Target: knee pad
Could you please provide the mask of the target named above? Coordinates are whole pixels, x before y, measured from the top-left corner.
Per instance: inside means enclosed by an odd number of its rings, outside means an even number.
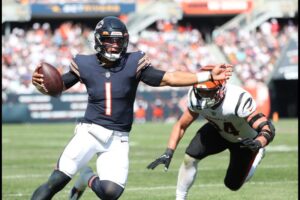
[[[50,199],[58,192],[66,186],[67,184],[71,179],[70,177],[61,172],[57,170],[55,170],[50,176],[47,182],[39,187],[33,194],[31,200],[45,200]]]
[[[53,190],[57,192],[64,188],[64,186],[68,184],[68,183],[71,179],[71,178],[62,172],[58,170],[54,170],[50,177],[49,177],[48,181],[49,189],[50,187],[52,191]]]
[[[92,187],[92,189],[100,199],[105,200],[116,200],[120,197],[124,190],[124,188],[117,184],[111,181],[106,180],[100,181],[98,177],[92,182],[91,189]]]
[[[231,190],[234,191],[236,191],[240,189],[244,182],[238,183],[233,182],[235,181],[231,181],[227,179],[225,179],[224,182],[225,186]]]
[[[187,154],[185,154],[183,162],[186,168],[188,168],[192,166],[196,166],[197,165],[199,161],[196,159],[192,157]]]

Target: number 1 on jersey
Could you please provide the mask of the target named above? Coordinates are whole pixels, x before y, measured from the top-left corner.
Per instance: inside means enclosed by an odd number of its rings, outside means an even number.
[[[105,115],[111,116],[112,99],[111,92],[111,82],[106,82],[105,85]]]

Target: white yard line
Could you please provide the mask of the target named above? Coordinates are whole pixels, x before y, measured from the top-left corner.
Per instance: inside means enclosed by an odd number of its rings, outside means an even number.
[[[176,185],[172,185],[174,186],[166,186],[148,187],[130,187],[126,188],[126,191],[142,191],[157,190],[174,189],[176,189]],[[297,181],[251,181],[246,183],[246,184],[257,185],[269,185],[286,184],[294,184],[299,182]],[[225,187],[223,183],[213,183],[209,184],[201,184],[193,185],[193,188],[198,188],[215,187]]]
[[[168,189],[172,190],[176,189],[176,185],[169,185],[165,186],[149,187],[129,187],[124,190],[128,192],[135,191],[133,192],[137,191],[141,192],[157,190],[164,190]],[[296,181],[251,181],[246,184],[257,185],[268,185],[287,184],[295,184],[299,182],[295,180]],[[220,183],[216,183],[214,184],[203,184],[193,185],[193,188],[198,188],[217,187],[225,187],[224,184]],[[4,193],[2,197],[25,197],[31,196],[31,194],[15,193]],[[62,191],[62,192],[66,193],[70,192],[67,190]]]
[[[18,175],[8,175],[2,176],[2,179],[26,179],[31,178],[29,179],[38,178],[46,178],[49,176],[46,174],[20,174]],[[273,165],[267,165],[261,164],[258,169],[269,169],[288,168],[296,168],[299,166],[296,164],[291,164]],[[222,170],[226,170],[227,168],[226,166],[222,167],[213,167],[215,168],[207,167],[203,167],[199,166],[199,171],[207,171]],[[131,171],[128,173],[145,173],[145,171],[149,171],[149,170],[145,168],[145,169]],[[179,170],[177,169],[169,169],[168,172],[176,172]],[[151,172],[160,173],[163,171],[159,169]],[[263,161],[262,162],[263,164]]]

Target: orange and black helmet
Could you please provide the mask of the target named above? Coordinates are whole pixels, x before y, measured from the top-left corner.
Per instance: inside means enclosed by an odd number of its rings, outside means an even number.
[[[225,96],[225,87],[226,81],[222,80],[224,81],[207,81],[202,83],[198,83],[194,85],[193,86],[193,91],[197,99],[201,100],[205,100],[208,107],[214,106],[215,105],[221,101]]]

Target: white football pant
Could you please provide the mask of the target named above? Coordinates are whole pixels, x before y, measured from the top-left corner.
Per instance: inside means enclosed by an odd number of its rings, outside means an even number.
[[[100,180],[107,180],[112,181],[118,184],[124,188],[127,180],[129,165],[129,141],[128,132],[113,131],[112,135],[106,143],[101,142],[93,135],[89,133],[89,129],[91,128],[91,124],[79,123],[75,129],[75,134],[64,150],[59,160],[58,165],[58,169],[66,174],[72,178],[76,173],[92,159],[94,155],[98,156],[96,164],[97,168],[97,172]]]

